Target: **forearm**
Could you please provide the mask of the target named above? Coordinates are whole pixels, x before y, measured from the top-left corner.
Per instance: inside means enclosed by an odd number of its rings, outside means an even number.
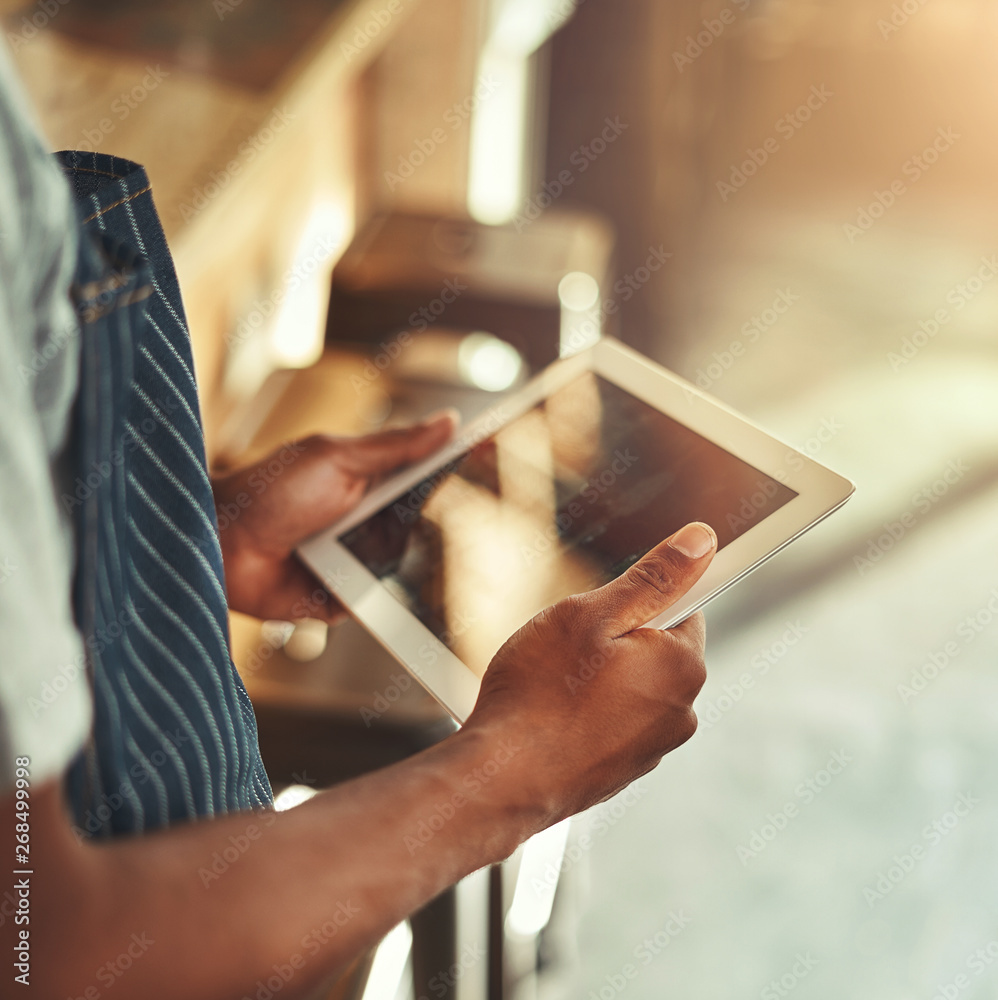
[[[468,872],[501,859],[551,818],[522,792],[519,747],[464,732],[404,763],[323,793],[288,813],[241,814],[101,847],[75,845],[74,880],[49,883],[50,892],[36,901],[45,921],[36,975],[39,986],[50,975],[40,995],[82,995],[88,986],[101,987],[96,975],[99,966],[121,954],[139,936],[142,953],[115,985],[116,998],[209,1000],[254,993],[256,982],[275,975],[275,966],[294,971],[281,996],[297,997],[378,940],[393,925]]]
[[[691,706],[704,681],[702,616],[697,614],[665,633],[641,627],[687,592],[708,565],[717,541],[703,526],[691,525],[647,554],[611,583],[590,594],[565,600],[528,622],[499,650],[485,675],[475,711],[458,735],[408,761],[323,794],[289,813],[232,816],[101,846],[77,844],[62,812],[57,782],[50,782],[32,804],[31,956],[33,984],[41,997],[99,997],[108,986],[107,964],[130,950],[127,973],[111,979],[118,1000],[219,1000],[257,995],[257,981],[280,975],[282,998],[299,997],[377,940],[391,926],[468,872],[505,857],[527,836],[620,790],[693,735],[697,723]],[[14,829],[14,796],[0,803],[0,830]],[[595,666],[584,682],[577,682],[579,663]],[[13,952],[13,934],[1,950]],[[5,934],[16,928],[0,920]]]

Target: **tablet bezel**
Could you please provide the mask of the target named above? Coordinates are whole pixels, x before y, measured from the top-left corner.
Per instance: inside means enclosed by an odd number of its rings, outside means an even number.
[[[609,381],[794,491],[798,495],[727,544],[716,556],[705,574],[680,602],[648,623],[648,627],[667,628],[679,623],[844,504],[855,491],[855,484],[769,434],[729,407],[617,341],[606,338],[584,352],[555,363],[522,388],[499,402],[466,426],[446,448],[373,489],[348,516],[303,544],[298,553],[350,613],[415,676],[458,722],[464,722],[474,706],[480,683],[479,677],[409,611],[337,538],[392,502],[406,502],[406,493],[580,375],[589,371]]]

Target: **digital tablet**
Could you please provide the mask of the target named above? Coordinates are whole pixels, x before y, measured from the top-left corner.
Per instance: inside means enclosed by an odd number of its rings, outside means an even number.
[[[447,448],[373,489],[347,518],[306,542],[299,554],[343,604],[460,723],[471,713],[486,666],[506,639],[539,611],[570,594],[588,591],[608,582],[689,521],[706,521],[718,535],[718,553],[704,575],[682,600],[648,625],[662,629],[674,626],[842,505],[854,491],[854,484],[762,430],[720,402],[618,342],[606,339],[584,352],[557,362],[468,425]]]

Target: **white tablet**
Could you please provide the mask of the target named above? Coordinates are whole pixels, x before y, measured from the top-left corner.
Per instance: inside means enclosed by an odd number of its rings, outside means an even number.
[[[684,524],[698,519],[713,526],[720,548],[710,567],[686,597],[648,625],[662,629],[677,624],[844,503],[854,491],[854,484],[761,430],[736,412],[616,341],[603,340],[588,351],[558,362],[467,426],[446,449],[373,489],[347,518],[307,542],[299,553],[347,609],[461,722],[471,713],[485,669],[503,641],[539,611],[569,594],[588,591],[608,582]]]

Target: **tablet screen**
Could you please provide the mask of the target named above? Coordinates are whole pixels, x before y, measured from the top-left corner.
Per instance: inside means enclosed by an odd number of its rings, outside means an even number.
[[[714,527],[721,548],[796,497],[797,493],[607,380],[589,372],[577,378],[344,535],[339,540],[418,619],[480,677],[502,642],[537,612],[567,595],[591,590],[615,578],[659,542],[690,521],[700,520]]]

